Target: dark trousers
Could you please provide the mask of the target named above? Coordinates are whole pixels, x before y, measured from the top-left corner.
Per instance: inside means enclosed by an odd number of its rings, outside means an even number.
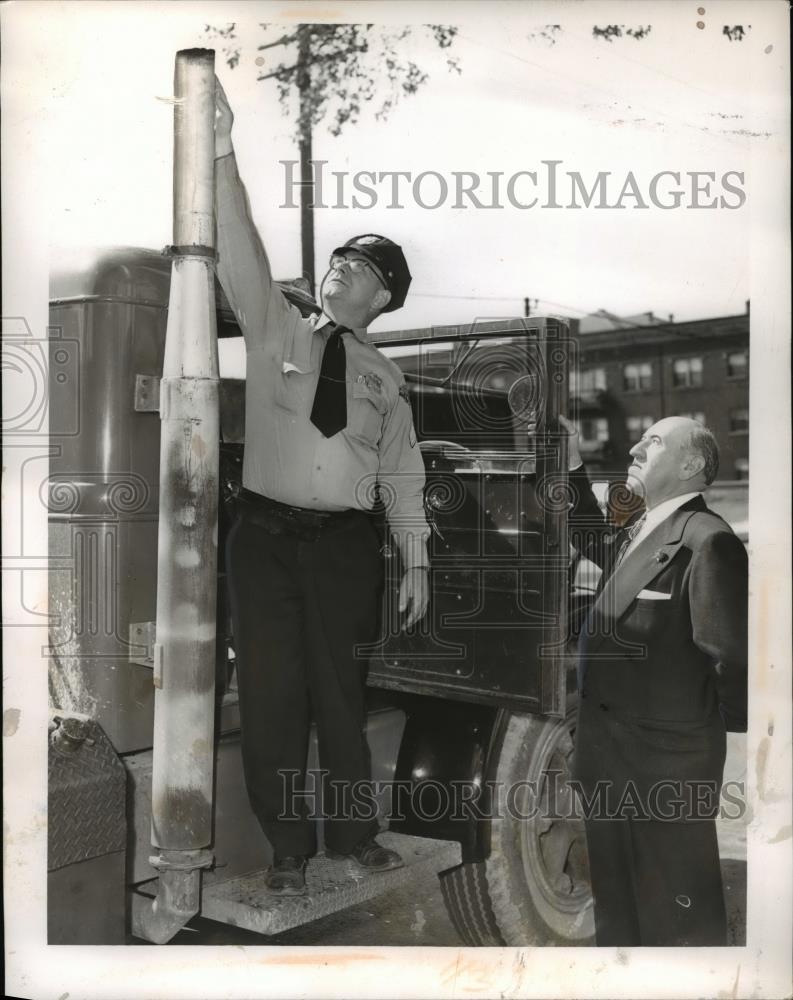
[[[593,894],[597,946],[726,946],[726,919],[715,820],[681,822],[645,821],[629,819],[589,819],[585,823]]]
[[[364,837],[378,829],[376,819],[349,815],[353,784],[371,779],[369,753],[364,730],[366,716],[364,695],[366,660],[355,655],[355,646],[375,638],[383,584],[383,566],[377,534],[368,516],[357,512],[324,529],[317,541],[306,541],[288,534],[272,534],[243,511],[229,534],[226,553],[239,688],[244,771],[251,806],[277,856],[310,855],[316,851],[315,824],[307,815],[306,800],[299,792],[304,789],[309,730],[313,718],[317,727],[321,769],[328,771],[323,796],[325,846],[346,854]],[[330,782],[341,782],[333,794]]]

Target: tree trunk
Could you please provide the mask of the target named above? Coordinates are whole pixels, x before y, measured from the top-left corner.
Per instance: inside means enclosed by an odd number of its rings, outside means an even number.
[[[308,280],[311,293],[315,295],[315,260],[313,202],[314,195],[312,162],[312,126],[310,110],[311,64],[310,25],[301,25],[299,29],[298,78],[300,134],[299,147],[301,187],[300,192],[302,275]]]

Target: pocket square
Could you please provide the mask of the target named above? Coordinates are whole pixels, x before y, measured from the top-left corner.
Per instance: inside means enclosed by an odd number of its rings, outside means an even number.
[[[654,600],[667,600],[671,599],[671,593],[667,593],[648,590],[641,590],[637,595],[637,599]]]

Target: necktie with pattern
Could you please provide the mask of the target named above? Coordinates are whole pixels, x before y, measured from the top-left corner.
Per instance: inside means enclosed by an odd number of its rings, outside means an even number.
[[[638,534],[645,523],[647,518],[647,513],[645,512],[631,525],[626,530],[626,536],[622,542],[618,551],[614,564],[614,570],[618,567],[625,556],[629,547]]]
[[[326,438],[330,438],[344,428],[347,422],[346,373],[346,353],[342,334],[350,331],[345,326],[331,325],[331,332],[324,349],[317,387],[310,417],[311,421],[322,433]]]

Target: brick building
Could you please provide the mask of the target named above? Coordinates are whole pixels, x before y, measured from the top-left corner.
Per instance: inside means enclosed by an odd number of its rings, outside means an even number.
[[[705,423],[715,433],[721,451],[719,481],[748,479],[749,397],[749,316],[748,305],[746,314],[678,323],[658,319],[651,314],[623,320],[603,312],[580,320],[576,334],[577,353],[571,374],[572,413],[579,426],[582,449],[587,465],[601,476],[618,478],[624,474],[629,448],[653,422],[670,415],[688,415]]]

